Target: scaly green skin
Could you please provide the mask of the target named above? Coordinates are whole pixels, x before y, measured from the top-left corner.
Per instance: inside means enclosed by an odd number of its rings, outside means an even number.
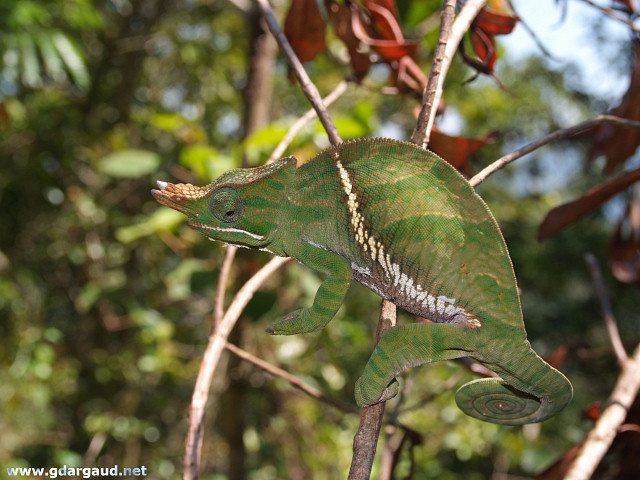
[[[431,322],[397,326],[386,332],[369,360],[354,392],[360,407],[388,399],[397,393],[396,374],[424,363],[470,356],[497,373],[500,377],[471,381],[456,391],[456,403],[466,414],[489,422],[514,425],[541,421],[559,412],[572,398],[572,386],[562,374],[548,365],[531,349],[524,329],[516,282],[505,242],[487,206],[458,171],[432,153],[408,143],[384,139],[360,139],[329,148],[299,168],[291,156],[266,167],[231,170],[206,187],[158,182],[161,189],[151,191],[159,202],[186,214],[189,225],[212,239],[292,257],[326,275],[310,308],[293,311],[267,330],[273,334],[297,334],[322,329],[336,314],[353,278],[400,307]]]

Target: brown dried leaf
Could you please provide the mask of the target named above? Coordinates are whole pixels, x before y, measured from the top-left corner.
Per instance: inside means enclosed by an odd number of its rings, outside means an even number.
[[[613,171],[635,153],[640,144],[640,132],[636,129],[610,124],[604,124],[595,128],[590,132],[593,139],[592,147],[587,161],[591,162],[600,155],[606,155],[606,162],[603,172],[608,173]],[[614,115],[632,120],[640,120],[640,41],[633,42],[634,56],[634,61],[630,84],[618,107],[614,108],[610,113]]]
[[[581,218],[588,213],[596,209],[612,197],[640,179],[640,169],[635,169],[624,174],[614,179],[599,185],[588,192],[580,198],[559,206],[551,210],[547,215],[539,228],[538,239],[540,241],[558,232]]]
[[[430,138],[429,149],[446,160],[449,163],[467,176],[471,176],[473,172],[467,162],[473,154],[489,143],[494,143],[498,132],[492,132],[483,138],[471,138],[459,136],[451,136],[443,133],[434,126]]]
[[[625,215],[620,221],[609,242],[609,254],[612,273],[617,280],[624,283],[636,283],[640,282],[640,200],[636,194],[626,211]]]
[[[495,35],[503,35],[511,33],[519,20],[510,7],[509,2],[502,0],[489,1],[489,5],[482,9],[472,24],[470,31],[470,39],[477,58],[473,58],[465,54],[463,49],[463,58],[467,64],[481,73],[493,75],[493,68],[497,57],[495,45]]]
[[[351,64],[356,81],[360,81],[367,75],[371,62],[369,56],[359,51],[360,40],[356,36],[353,31],[352,24],[352,12],[350,7],[343,3],[338,3],[332,0],[325,0],[325,4],[327,9],[330,21],[337,37],[341,39],[345,44],[348,50]]]
[[[293,0],[284,23],[284,32],[298,58],[302,62],[306,62],[312,60],[317,54],[322,52],[326,49],[325,36],[325,25],[315,0]]]

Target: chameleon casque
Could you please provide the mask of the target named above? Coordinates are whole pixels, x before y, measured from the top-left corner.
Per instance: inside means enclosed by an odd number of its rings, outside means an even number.
[[[572,398],[572,388],[565,376],[546,363],[531,349],[524,328],[516,281],[507,248],[497,224],[484,201],[454,168],[431,152],[409,143],[386,139],[358,139],[326,149],[298,168],[293,156],[262,167],[230,170],[206,187],[158,182],[159,190],[151,190],[158,202],[186,214],[190,226],[213,240],[292,257],[311,268],[326,275],[310,308],[293,311],[268,329],[268,333],[289,335],[314,331],[325,326],[337,313],[353,278],[394,304],[429,321],[393,327],[382,336],[355,387],[356,402],[361,406],[374,404],[397,394],[396,375],[407,369],[430,362],[471,356],[499,375],[465,383],[455,394],[456,403],[467,415],[489,422],[512,425],[543,421],[561,411]]]

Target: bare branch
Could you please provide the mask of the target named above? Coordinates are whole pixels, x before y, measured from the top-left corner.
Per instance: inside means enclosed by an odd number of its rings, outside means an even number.
[[[454,55],[465,33],[487,0],[468,0],[456,18],[452,26],[449,18],[442,18],[440,32],[428,85],[425,91],[423,107],[419,117],[418,124],[412,136],[412,141],[426,149],[428,145],[437,110],[442,94],[444,82]],[[439,58],[441,47],[441,42],[446,42],[442,58]],[[451,3],[456,3],[448,0],[445,6],[447,13]],[[443,28],[447,23],[450,27],[450,31],[444,32]]]
[[[625,25],[632,30],[636,32],[640,32],[640,29],[634,25],[634,23],[630,20],[619,16],[614,9],[600,5],[590,0],[581,0],[585,3],[601,11],[605,15],[616,21],[621,23]]]
[[[565,480],[587,480],[591,478],[593,473],[613,441],[625,419],[628,411],[640,388],[640,344],[632,356],[624,362],[622,370],[615,387],[607,403],[607,407],[603,412],[596,424],[587,437]]]
[[[357,413],[358,411],[353,407],[339,403],[329,397],[320,390],[305,383],[297,377],[286,371],[269,363],[238,347],[226,341],[225,348],[239,357],[253,364],[271,375],[282,378],[288,382],[294,387],[315,398],[345,413]]]
[[[196,382],[189,412],[189,426],[185,443],[185,456],[183,460],[183,480],[194,480],[198,478],[198,469],[202,440],[204,413],[212,380],[224,349],[229,334],[243,310],[251,299],[255,291],[280,267],[290,260],[290,258],[274,257],[240,288],[225,314],[210,336],[203,358]]]
[[[602,114],[570,127],[556,131],[530,143],[519,149],[502,157],[491,164],[470,179],[469,183],[475,187],[483,181],[490,175],[503,168],[508,164],[517,159],[551,142],[568,138],[581,133],[601,124],[611,123],[630,128],[640,128],[640,121],[635,121],[607,114]]]
[[[593,254],[589,253],[585,255],[585,260],[590,270],[594,283],[597,295],[599,297],[606,327],[610,341],[619,364],[621,367],[628,359],[628,355],[624,347],[619,334],[617,323],[613,314],[609,297],[605,288],[599,264],[596,258]]]
[[[266,163],[272,163],[282,157],[286,149],[297,135],[307,123],[316,117],[316,112],[313,108],[309,110],[290,127],[285,136],[274,150]],[[347,90],[348,82],[343,80],[336,86],[332,92],[323,99],[323,103],[327,108],[336,100]]]
[[[218,278],[218,282],[214,301],[213,320],[213,327],[215,328],[220,322],[224,313],[224,300],[226,285],[234,258],[238,248],[234,246],[229,246],[226,250]]]
[[[386,402],[381,402],[364,408],[361,417],[359,428],[354,438],[352,463],[351,463],[348,480],[368,480],[370,477],[371,470],[375,456],[379,434],[381,427]],[[396,325],[396,305],[385,300],[382,304],[380,318],[376,335],[376,344],[380,340],[385,331]]]
[[[303,91],[317,113],[320,121],[324,127],[331,143],[334,145],[341,143],[341,139],[338,133],[337,128],[329,114],[316,87],[308,76],[301,63],[280,27],[267,0],[257,0],[258,3],[264,15],[269,29],[275,38],[300,84]]]

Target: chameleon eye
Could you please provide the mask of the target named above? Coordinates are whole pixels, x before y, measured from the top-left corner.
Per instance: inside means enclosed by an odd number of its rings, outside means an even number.
[[[242,209],[242,203],[240,195],[235,188],[226,186],[219,189],[210,197],[209,204],[209,210],[216,219],[226,223],[232,223],[237,221],[240,217]]]

